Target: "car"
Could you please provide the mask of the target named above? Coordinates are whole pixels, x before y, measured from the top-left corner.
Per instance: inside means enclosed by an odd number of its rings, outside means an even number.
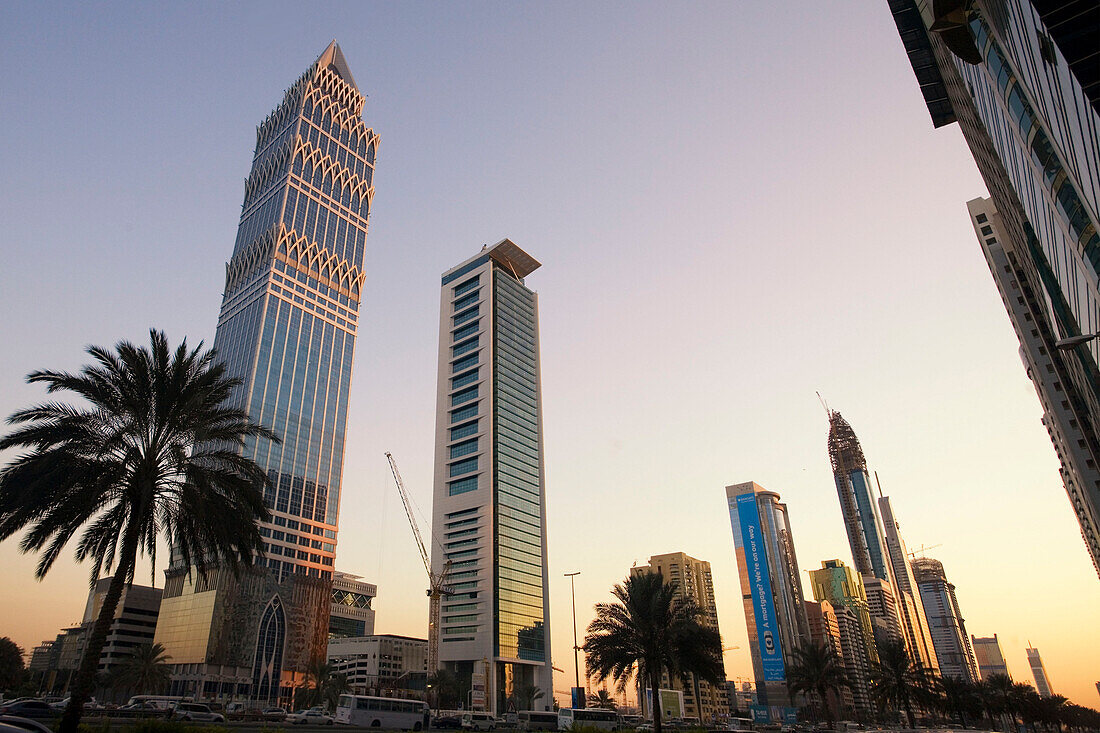
[[[285,716],[285,722],[296,724],[329,725],[333,725],[335,721],[333,717],[325,712],[324,709],[315,707],[307,710],[300,710]]]
[[[34,699],[30,699],[0,706],[0,714],[26,718],[51,719],[56,718],[59,712],[43,700]]]
[[[7,715],[0,715],[0,733],[53,733],[49,727],[38,721],[22,717]]]
[[[462,715],[461,720],[461,726],[463,730],[484,731],[491,731],[495,729],[496,725],[496,720],[492,715],[486,712],[467,712]]]
[[[212,711],[208,705],[188,702],[180,702],[175,707],[171,716],[173,720],[224,723],[225,719],[224,715]]]
[[[261,715],[264,720],[281,722],[287,718],[287,711],[282,708],[269,708],[262,710]]]
[[[456,729],[461,728],[461,717],[457,715],[441,715],[431,719],[431,727],[443,729]]]

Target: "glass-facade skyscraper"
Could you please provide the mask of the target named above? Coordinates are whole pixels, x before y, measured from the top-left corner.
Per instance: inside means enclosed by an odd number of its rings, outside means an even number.
[[[942,563],[932,558],[916,558],[910,563],[929,625],[941,675],[969,682],[979,682],[980,678],[971,643],[957,599],[954,585],[948,581]]]
[[[989,203],[971,207],[972,221],[996,279],[1010,285],[1001,289],[1020,340],[1025,363],[1046,411],[1044,420],[1062,464],[1062,478],[1098,574],[1100,562],[1100,338],[1089,338],[1100,332],[1100,68],[1095,55],[1100,30],[1100,8],[1094,3],[1065,0],[972,0],[965,3],[922,0],[889,0],[890,9],[935,127],[958,122],[991,197]]]
[[[440,666],[452,670],[469,690],[472,706],[502,714],[518,689],[534,685],[543,693],[535,704],[549,707],[553,693],[550,649],[545,500],[537,296],[523,280],[541,264],[507,238],[442,274],[435,455],[432,568],[438,574],[448,567],[438,629]]]
[[[205,697],[271,700],[288,696],[311,664],[323,659],[331,600],[349,387],[363,276],[362,269],[378,137],[362,121],[364,100],[335,41],[286,92],[277,108],[258,126],[252,169],[247,181],[237,237],[229,263],[215,340],[218,356],[241,383],[234,396],[236,404],[279,437],[278,443],[262,438],[248,440],[243,452],[266,470],[272,482],[264,499],[274,518],[262,527],[266,558],[239,579],[215,568],[203,579],[188,578],[173,562],[166,574],[165,593],[156,636],[172,659],[174,692]]]
[[[789,716],[794,710],[794,700],[789,690],[787,674],[795,650],[811,643],[811,638],[798,562],[786,505],[779,501],[780,496],[750,481],[725,487],[734,542],[759,705],[785,709],[783,713]]]

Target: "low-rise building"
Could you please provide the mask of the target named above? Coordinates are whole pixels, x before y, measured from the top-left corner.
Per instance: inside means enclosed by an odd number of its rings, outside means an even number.
[[[400,697],[423,698],[427,675],[427,640],[396,635],[378,634],[360,637],[330,638],[328,649],[328,660],[337,673],[345,674],[353,694],[378,695]]]
[[[374,634],[375,614],[371,604],[377,593],[376,585],[360,581],[362,577],[339,571],[335,571],[333,575],[330,611],[329,638],[367,637]]]

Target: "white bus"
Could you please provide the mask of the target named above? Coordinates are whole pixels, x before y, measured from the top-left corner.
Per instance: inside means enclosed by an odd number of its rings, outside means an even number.
[[[531,731],[542,730],[553,731],[557,730],[558,724],[558,714],[552,711],[520,711],[518,714],[518,729],[525,731]]]
[[[191,702],[193,698],[181,696],[149,695],[138,695],[130,697],[127,706],[143,707],[147,709],[152,708],[160,710],[166,710],[173,709],[179,702]]]
[[[427,729],[429,725],[429,708],[426,702],[419,700],[347,695],[342,695],[339,699],[335,718],[337,723],[363,727],[370,727],[419,731]]]
[[[561,708],[558,712],[558,731],[570,731],[575,724],[579,727],[593,727],[604,730],[615,730],[618,726],[618,714],[613,710],[594,708]]]

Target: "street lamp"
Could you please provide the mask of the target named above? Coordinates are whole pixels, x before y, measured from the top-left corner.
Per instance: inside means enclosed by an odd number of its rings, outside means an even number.
[[[579,648],[577,634],[575,596],[575,585],[574,581],[575,577],[580,574],[580,571],[570,573],[566,573],[564,577],[570,577],[571,585],[572,604],[573,616],[574,645],[575,667],[575,683],[574,690],[580,688],[579,679]],[[571,693],[571,705],[573,704],[572,695]]]
[[[1055,343],[1055,347],[1060,350],[1066,351],[1071,350],[1077,346],[1083,344],[1100,337],[1100,333],[1095,333],[1091,334],[1086,334],[1060,339]]]

